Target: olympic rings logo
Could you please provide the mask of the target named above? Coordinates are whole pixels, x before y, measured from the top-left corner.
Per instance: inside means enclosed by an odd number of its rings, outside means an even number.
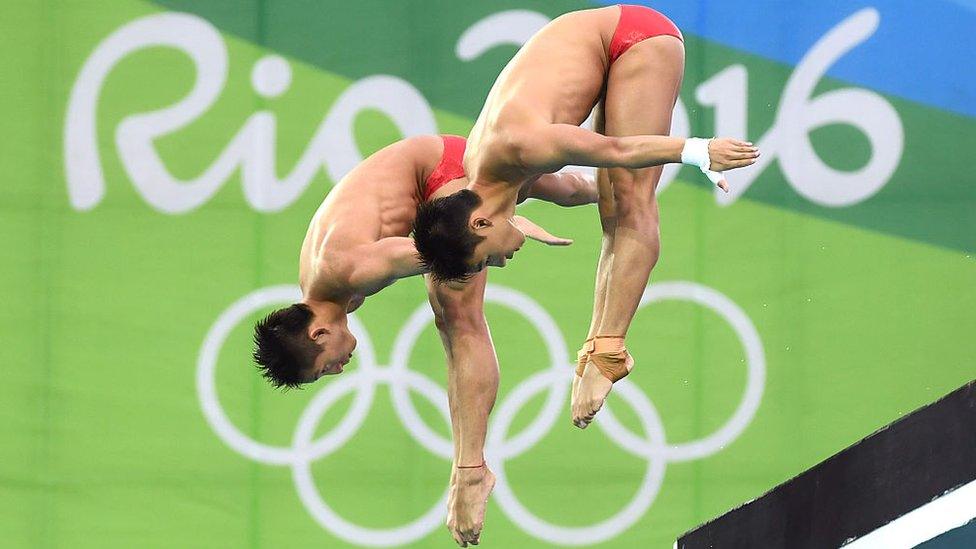
[[[614,396],[596,423],[621,449],[648,462],[642,483],[632,499],[613,517],[584,527],[552,524],[536,516],[519,501],[506,477],[505,463],[536,445],[566,412],[566,405],[575,363],[571,361],[563,335],[547,312],[528,295],[496,285],[487,286],[485,301],[506,307],[524,316],[544,338],[550,366],[524,380],[507,395],[493,414],[486,445],[486,457],[497,477],[494,499],[509,520],[529,535],[555,544],[584,545],[610,540],[631,526],[647,512],[661,487],[667,463],[698,459],[717,453],[741,434],[757,412],[765,384],[765,357],[760,337],[750,319],[734,302],[714,289],[692,282],[664,282],[650,285],[643,294],[639,307],[658,301],[685,300],[705,307],[721,316],[735,331],[744,349],[747,367],[746,389],[733,415],[716,431],[697,440],[667,444],[662,420],[646,394],[626,378],[615,385]],[[296,302],[300,296],[298,288],[290,285],[261,288],[236,301],[217,318],[204,339],[197,362],[196,383],[198,396],[207,422],[223,442],[245,457],[269,465],[289,466],[299,497],[313,518],[324,528],[347,542],[368,546],[405,545],[427,536],[442,524],[446,513],[447,492],[425,514],[401,526],[381,529],[363,527],[345,520],[325,502],[312,476],[311,463],[338,450],[354,436],[370,411],[377,386],[388,384],[397,416],[419,445],[449,462],[453,455],[452,442],[426,425],[409,398],[408,391],[412,389],[428,400],[450,424],[446,391],[431,379],[410,369],[407,362],[418,338],[434,318],[426,303],[416,309],[396,338],[390,366],[379,365],[368,333],[354,314],[349,317],[349,327],[358,339],[359,368],[322,385],[300,417],[290,447],[272,446],[250,438],[233,425],[221,407],[215,385],[217,357],[230,331],[249,314],[271,305]],[[346,394],[355,392],[353,402],[346,414],[331,431],[314,440],[315,428],[328,409]],[[521,408],[542,391],[549,392],[539,415],[521,432],[509,435],[510,426]],[[642,433],[635,433],[620,423],[610,408],[626,402],[639,418]]]

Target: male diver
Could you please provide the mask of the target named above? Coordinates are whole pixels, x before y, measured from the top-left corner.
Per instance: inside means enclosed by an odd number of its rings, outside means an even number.
[[[351,357],[357,341],[347,328],[347,314],[360,306],[364,299],[401,278],[426,272],[409,236],[418,204],[454,193],[468,185],[461,163],[465,148],[465,138],[454,136],[416,136],[391,144],[363,161],[335,186],[313,216],[301,248],[299,274],[302,301],[269,314],[256,325],[254,358],[265,376],[275,387],[297,387],[326,375],[340,374]],[[428,296],[447,357],[449,401],[455,449],[448,509],[448,527],[458,544],[477,543],[483,522],[486,501],[495,479],[483,464],[487,422],[498,388],[498,364],[482,308],[487,273],[481,272],[465,284],[443,285],[427,280]],[[535,180],[517,199],[536,198],[566,206],[596,202],[595,182],[579,174],[549,174]],[[572,241],[556,238],[527,223],[522,228],[542,242],[564,246]]]
[[[671,117],[683,78],[684,48],[681,32],[667,17],[647,7],[623,5],[571,12],[556,18],[533,36],[501,71],[470,134],[463,164],[470,183],[458,192],[420,205],[414,231],[417,249],[437,280],[459,280],[512,255],[525,240],[514,220],[514,209],[521,189],[541,175],[570,164],[599,167],[597,182],[603,238],[598,264],[592,318],[585,344],[579,353],[572,393],[572,421],[577,427],[586,428],[605,401],[614,382],[629,374],[634,363],[623,342],[659,253],[659,216],[655,190],[664,164],[681,162],[696,165],[726,193],[729,186],[720,172],[754,164],[760,153],[751,143],[729,138],[706,139],[669,137]],[[578,127],[596,106],[596,132]]]

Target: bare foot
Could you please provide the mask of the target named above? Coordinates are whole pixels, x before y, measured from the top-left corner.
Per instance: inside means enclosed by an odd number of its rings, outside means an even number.
[[[571,410],[575,410],[577,399],[578,388],[582,378],[574,373],[572,384],[571,397]]]
[[[479,468],[455,468],[449,501],[449,505],[447,526],[452,536],[459,546],[478,545],[484,522],[487,500],[495,484],[495,475],[484,465]]]
[[[576,395],[572,409],[573,423],[578,428],[585,429],[602,406],[606,399],[612,387],[612,382],[603,375],[591,362],[585,369],[582,378],[576,378],[580,380],[577,388]]]
[[[582,349],[577,352],[577,366],[574,372],[571,393],[571,411],[575,410],[579,385],[582,378],[581,376],[584,371],[589,358],[589,354],[592,349],[591,344],[592,338],[586,341]]]
[[[575,396],[572,411],[574,425],[581,429],[585,429],[592,421],[596,414],[602,407],[614,383],[601,373],[601,372],[592,361],[587,363],[582,376],[575,391]],[[633,366],[633,359],[628,355],[626,361],[626,371],[629,372]]]
[[[458,470],[453,463],[451,467],[452,471],[450,476],[449,489],[449,495],[447,505],[448,509],[447,516],[447,525],[450,530],[450,525],[456,523],[455,512],[455,505],[457,490],[456,486],[457,480],[457,472]],[[452,537],[455,532],[452,531]],[[458,541],[456,537],[454,541]]]

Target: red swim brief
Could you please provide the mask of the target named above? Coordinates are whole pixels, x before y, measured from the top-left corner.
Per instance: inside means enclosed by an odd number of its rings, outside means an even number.
[[[648,7],[629,5],[620,5],[620,17],[609,48],[609,59],[610,65],[632,46],[648,38],[663,35],[673,36],[683,41],[681,32],[672,21],[662,14]]]
[[[442,156],[440,161],[434,170],[428,177],[425,182],[423,199],[427,201],[434,192],[452,180],[464,177],[463,161],[466,145],[466,139],[462,137],[453,135],[440,135],[444,148]]]

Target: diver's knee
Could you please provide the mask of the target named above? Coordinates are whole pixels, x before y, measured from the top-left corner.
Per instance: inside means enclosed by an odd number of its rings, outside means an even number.
[[[435,315],[435,325],[440,332],[452,336],[456,336],[464,334],[479,333],[486,329],[486,323],[482,308],[469,303],[457,302],[445,304],[439,315]]]

